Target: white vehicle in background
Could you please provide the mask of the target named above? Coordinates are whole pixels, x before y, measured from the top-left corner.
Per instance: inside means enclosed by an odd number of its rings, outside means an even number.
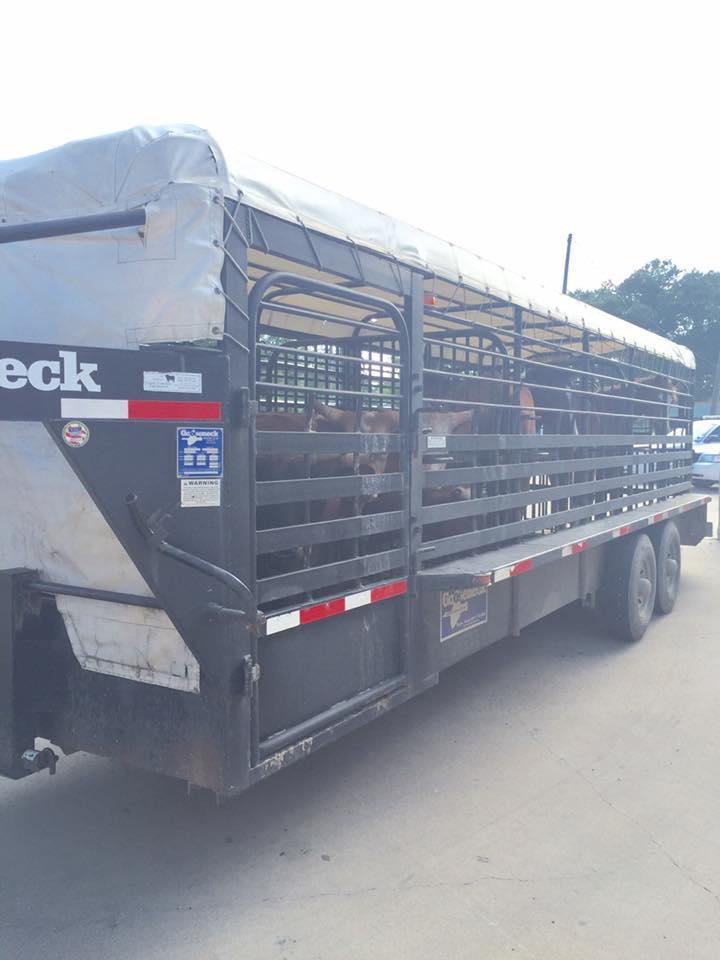
[[[693,422],[693,457],[692,480],[695,486],[710,486],[720,482],[720,418],[710,417]]]

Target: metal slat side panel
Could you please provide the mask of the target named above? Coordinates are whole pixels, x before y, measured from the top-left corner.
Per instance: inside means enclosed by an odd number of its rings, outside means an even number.
[[[532,520],[521,521],[481,531],[460,535],[437,541],[433,544],[432,559],[437,558],[468,550],[486,546],[555,526],[589,518],[615,510],[621,510],[651,499],[663,504],[666,499],[687,492],[692,486],[688,483],[674,485],[661,490],[641,493],[631,497],[623,497],[608,501],[555,514],[550,517],[542,517]],[[658,497],[658,493],[662,494],[663,500]],[[632,513],[628,512],[628,517],[632,518]]]
[[[626,536],[650,526],[700,510],[704,511],[711,498],[685,494],[673,498],[609,517],[596,519],[580,528],[567,528],[557,532],[504,546],[446,561],[423,571],[417,577],[420,590],[447,590],[465,584],[487,585],[527,572],[544,563],[585,552],[613,539]]]
[[[618,479],[626,480],[626,484],[629,494],[634,492],[641,486],[645,486],[646,490],[640,490],[648,500],[665,494],[666,487],[652,487],[651,484],[678,478],[677,470],[670,469],[643,475],[635,475],[605,480],[566,484],[540,490],[501,495],[458,503],[451,503],[422,508],[424,522],[447,520],[476,515],[484,515],[516,507],[524,507],[546,502],[559,497],[575,497],[590,493],[607,493],[618,488]],[[613,507],[604,508],[605,501],[599,500],[595,504],[598,515]],[[554,514],[546,522],[561,523],[560,514]]]
[[[258,602],[262,604],[272,600],[299,595],[309,591],[367,577],[377,577],[405,567],[407,559],[407,552],[404,548],[382,552],[351,559],[338,561],[334,563],[292,572],[280,576],[268,578],[258,582]]]
[[[477,482],[516,479],[530,479],[540,475],[547,476],[574,471],[585,471],[617,466],[630,466],[673,462],[688,465],[688,473],[692,462],[692,453],[683,451],[668,451],[663,453],[650,455],[635,453],[621,456],[601,457],[597,456],[571,460],[537,461],[514,464],[446,469],[441,471],[425,471],[423,481],[424,488],[444,487],[453,484],[465,484]],[[639,478],[643,475],[634,474],[628,475],[628,479]],[[653,473],[648,473],[646,478],[653,479]]]

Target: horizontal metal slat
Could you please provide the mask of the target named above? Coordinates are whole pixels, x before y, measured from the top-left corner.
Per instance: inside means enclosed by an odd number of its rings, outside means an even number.
[[[383,552],[298,571],[257,581],[258,604],[301,594],[332,585],[368,577],[379,576],[394,570],[407,569],[408,552],[404,548]]]
[[[451,467],[444,470],[425,470],[423,484],[424,488],[431,488],[515,479],[527,479],[538,476],[560,474],[632,465],[655,464],[673,461],[688,463],[692,462],[692,453],[688,451],[678,451],[665,453],[639,456],[635,454],[612,457],[592,457],[569,460],[535,461],[518,464],[507,464],[471,467]]]
[[[693,442],[690,436],[675,437],[656,435],[613,435],[536,434],[451,434],[446,437],[446,450],[517,450],[568,447],[575,447],[584,449],[593,448],[631,446],[666,446],[670,444],[680,449],[684,449]]]
[[[671,479],[689,479],[689,474],[679,474],[677,469],[639,475],[624,475],[592,481],[555,486],[463,501],[424,507],[422,513],[424,523],[484,515],[508,509],[516,508],[592,494],[607,492],[619,488],[631,489],[639,484],[645,485]],[[545,518],[548,521],[561,514],[552,514]]]
[[[256,435],[256,448],[259,453],[275,454],[294,453],[312,454],[327,453],[356,453],[365,454],[401,451],[405,437],[399,434],[322,432],[300,432],[263,431],[257,430]]]
[[[404,489],[404,474],[394,473],[392,474],[367,474],[338,477],[322,477],[307,479],[257,482],[256,487],[256,502],[259,506],[334,498],[344,498],[356,496],[372,497],[381,493],[396,492]]]
[[[313,545],[334,542],[355,537],[372,535],[402,529],[406,522],[404,514],[400,511],[395,511],[335,520],[296,525],[257,531],[257,552],[260,554],[284,550],[292,547]]]
[[[527,534],[593,517],[602,517],[609,512],[649,501],[665,502],[667,498],[686,492],[692,488],[688,482],[613,500],[581,507],[551,515],[512,523],[432,541],[426,545],[435,547],[422,556],[425,562],[467,550],[477,549],[496,543],[513,539]]]

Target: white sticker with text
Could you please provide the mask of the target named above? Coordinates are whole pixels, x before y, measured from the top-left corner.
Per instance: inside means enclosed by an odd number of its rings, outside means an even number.
[[[202,394],[202,373],[143,371],[143,390],[147,392],[181,393]]]
[[[221,503],[221,480],[213,478],[201,479],[181,479],[181,507],[219,507]]]

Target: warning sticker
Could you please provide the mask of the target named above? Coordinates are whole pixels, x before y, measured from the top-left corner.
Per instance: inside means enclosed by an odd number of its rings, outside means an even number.
[[[486,623],[488,618],[488,596],[486,587],[472,587],[441,592],[441,643],[476,626]]]
[[[196,428],[185,427],[177,429],[177,476],[181,478],[188,477],[221,477],[223,473],[223,429],[218,427]]]
[[[182,479],[181,484],[181,507],[217,507],[221,505],[221,479]]]
[[[446,447],[446,437],[439,435],[427,435],[427,449],[440,449],[444,450]]]
[[[202,374],[180,371],[163,372],[159,371],[143,371],[143,390],[149,392],[178,393],[187,393],[198,394],[202,393]]]

